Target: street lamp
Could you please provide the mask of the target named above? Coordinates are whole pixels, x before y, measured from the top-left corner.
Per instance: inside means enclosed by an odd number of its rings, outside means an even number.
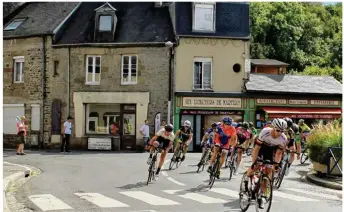
[[[173,43],[171,41],[167,41],[165,44],[166,47],[170,50],[169,57],[169,73],[168,96],[168,111],[167,122],[170,123],[171,111],[171,107],[172,89],[172,59]]]

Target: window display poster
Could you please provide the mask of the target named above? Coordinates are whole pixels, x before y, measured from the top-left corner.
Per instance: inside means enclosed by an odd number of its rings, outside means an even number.
[[[126,135],[135,135],[135,114],[124,114],[123,117],[123,134]]]
[[[161,124],[160,117],[160,112],[158,112],[155,117],[155,135],[160,129],[160,122]]]

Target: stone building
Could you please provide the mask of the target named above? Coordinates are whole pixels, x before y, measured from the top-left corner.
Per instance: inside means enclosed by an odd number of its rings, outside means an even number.
[[[46,6],[45,11],[56,9],[63,12],[45,12],[40,18],[40,23],[53,13],[59,13],[61,18],[50,24],[50,34],[45,39],[45,56],[41,50],[43,45],[38,42],[44,38],[37,37],[38,50],[34,51],[36,58],[30,60],[28,64],[29,73],[25,75],[27,97],[23,103],[30,104],[42,105],[42,92],[45,93],[44,104],[44,143],[48,145],[60,143],[60,134],[63,123],[68,115],[74,116],[72,144],[75,148],[87,148],[136,149],[138,145],[142,146],[139,130],[146,119],[153,124],[156,113],[160,112],[163,120],[167,118],[168,85],[171,54],[165,42],[174,42],[173,30],[167,7],[158,4],[146,2],[138,3],[112,2],[114,3],[95,2],[70,3],[33,3],[23,9],[18,15],[29,17],[25,22],[33,24],[31,20],[40,7]],[[4,87],[8,86],[9,103],[20,103],[12,97],[23,92],[13,88],[16,84],[11,82],[11,75],[5,79]],[[8,47],[22,49],[9,40],[4,48],[4,53],[13,51]],[[46,64],[45,77],[41,75],[42,65],[44,59]],[[110,137],[110,130],[114,125],[116,129]],[[31,68],[32,63],[37,63],[38,68]],[[31,44],[21,40],[23,46]],[[28,108],[24,114],[31,116]],[[16,116],[8,115],[8,120]],[[7,58],[9,63],[13,54]],[[23,30],[19,24],[18,30]]]

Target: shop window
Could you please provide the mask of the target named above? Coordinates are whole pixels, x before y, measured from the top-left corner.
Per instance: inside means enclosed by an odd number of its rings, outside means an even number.
[[[135,135],[135,114],[124,114],[123,117],[123,135]]]
[[[89,134],[110,134],[115,136],[119,135],[120,119],[120,104],[87,104],[86,110],[87,110],[86,114],[88,114],[86,118],[86,133]]]

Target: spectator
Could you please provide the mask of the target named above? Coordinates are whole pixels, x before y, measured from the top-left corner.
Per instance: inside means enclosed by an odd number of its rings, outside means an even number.
[[[69,153],[70,152],[69,148],[70,142],[70,137],[72,133],[72,123],[71,123],[73,119],[71,116],[68,116],[67,120],[64,124],[64,129],[63,127],[62,135],[63,137],[61,147],[61,153],[64,153],[64,150]]]
[[[20,139],[17,151],[17,155],[26,155],[26,153],[24,153],[24,150],[25,138],[27,134],[27,129],[26,131],[27,125],[26,127],[25,120],[26,120],[25,116],[20,117],[18,116],[16,117],[17,121],[16,125],[17,129],[17,135],[18,135]]]
[[[140,132],[143,137],[144,143],[146,144],[145,148],[148,152],[148,145],[150,132],[149,131],[149,127],[148,123],[149,124],[148,120],[145,120],[145,123],[141,126],[140,131]]]

